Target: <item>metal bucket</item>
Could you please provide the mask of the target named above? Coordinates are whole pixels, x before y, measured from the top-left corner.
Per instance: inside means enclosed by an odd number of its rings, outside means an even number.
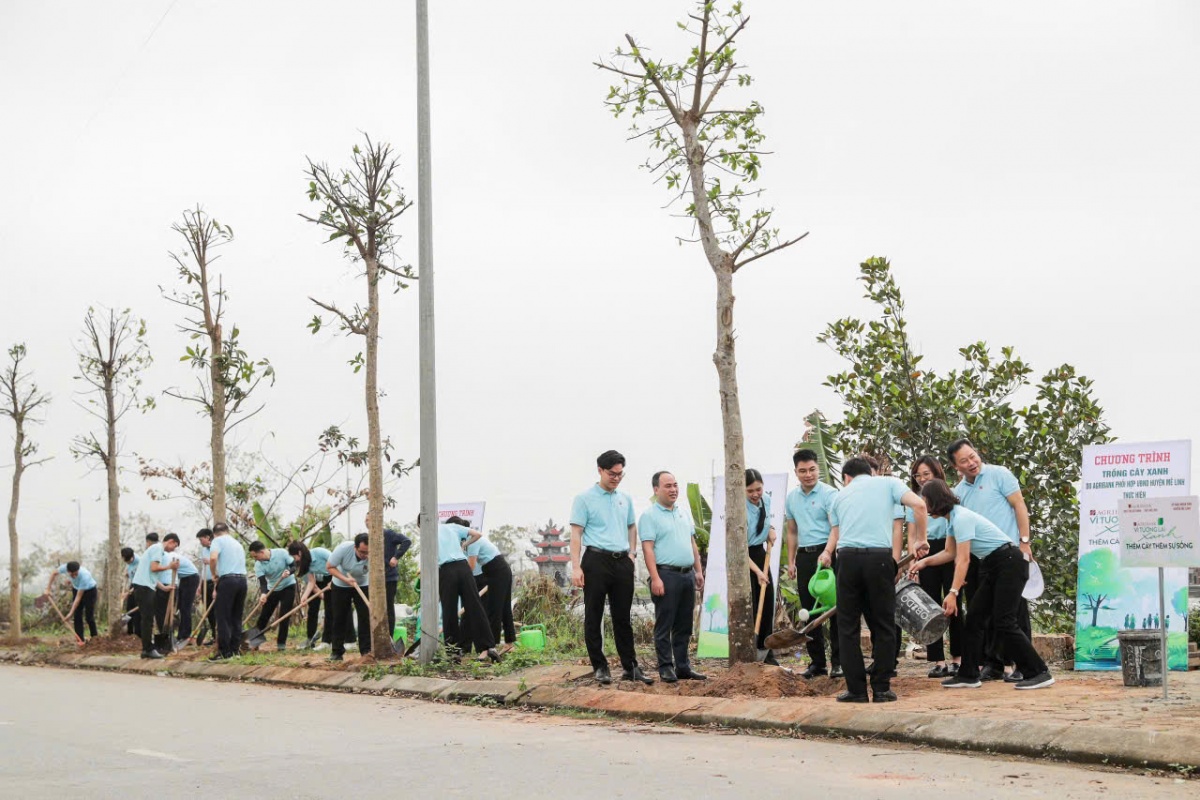
[[[912,641],[922,645],[928,645],[940,639],[948,628],[949,622],[941,606],[937,603],[914,581],[905,579],[896,584],[896,599],[895,622],[908,633]]]
[[[1120,630],[1117,635],[1124,685],[1132,687],[1154,687],[1162,685],[1162,650],[1161,629],[1144,629],[1142,630]]]

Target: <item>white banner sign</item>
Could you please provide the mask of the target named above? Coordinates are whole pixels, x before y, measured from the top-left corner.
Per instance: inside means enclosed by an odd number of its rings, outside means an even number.
[[[484,532],[484,521],[485,501],[457,503],[439,503],[438,508],[439,522],[445,522],[449,517],[457,516],[466,521],[469,528]]]
[[[1120,553],[1122,567],[1186,567],[1200,565],[1200,518],[1196,496],[1187,496],[1123,501],[1120,510],[1120,526],[1121,530]]]

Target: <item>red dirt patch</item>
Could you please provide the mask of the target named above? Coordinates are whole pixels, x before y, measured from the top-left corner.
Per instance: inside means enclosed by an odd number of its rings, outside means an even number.
[[[616,683],[618,689],[645,693],[711,697],[734,697],[768,699],[797,698],[819,698],[832,697],[845,690],[845,680],[820,677],[807,681],[796,672],[790,672],[784,668],[755,663],[736,665],[729,669],[705,667],[710,679],[706,681],[681,681],[675,684],[668,684],[658,681],[648,686],[626,682]],[[916,678],[898,678],[892,680],[891,687],[900,697],[924,693],[938,687],[937,682]]]
[[[115,638],[101,637],[89,639],[84,646],[76,648],[79,652],[91,654],[117,654],[131,652],[140,652],[141,646],[141,638],[128,635],[123,635]]]

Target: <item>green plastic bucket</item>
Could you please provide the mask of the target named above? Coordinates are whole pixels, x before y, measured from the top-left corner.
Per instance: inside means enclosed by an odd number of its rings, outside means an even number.
[[[517,646],[534,651],[540,652],[544,650],[546,646],[545,626],[541,624],[525,625],[517,636]]]
[[[814,573],[808,584],[808,592],[816,601],[816,606],[810,611],[810,615],[814,617],[836,606],[836,578],[834,572],[828,568],[821,568]]]

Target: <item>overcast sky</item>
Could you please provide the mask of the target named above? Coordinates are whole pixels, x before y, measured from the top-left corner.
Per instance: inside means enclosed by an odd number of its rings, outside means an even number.
[[[956,348],[975,340],[1014,347],[1041,373],[1067,360],[1093,379],[1116,437],[1129,441],[1200,437],[1194,353],[1200,199],[1200,6],[1192,2],[750,2],[739,54],[752,71],[770,147],[762,182],[785,233],[812,232],[796,247],[748,267],[736,277],[739,376],[749,466],[785,473],[808,410],[842,413],[823,380],[840,362],[814,338],[835,317],[869,314],[856,265],[869,256],[889,256],[906,297],[911,332],[934,369],[957,366]],[[169,226],[198,202],[237,233],[220,265],[246,348],[276,364],[279,381],[262,395],[268,410],[236,430],[233,444],[287,462],[303,459],[327,424],[365,433],[361,379],[346,364],[358,346],[331,333],[309,334],[310,295],[350,304],[365,293],[336,249],[296,215],[306,210],[305,155],[342,165],[363,131],[393,144],[402,156],[401,183],[416,196],[414,3],[355,0],[340,3],[137,0],[118,4],[5,0],[0,6],[0,144],[7,190],[0,194],[0,345],[24,340],[39,383],[54,395],[47,422],[32,433],[53,461],[26,474],[19,526],[27,543],[75,526],[78,496],[86,539],[98,542],[104,528],[103,477],[71,461],[67,443],[89,423],[72,401],[75,339],[89,303],[128,307],[147,319],[156,362],[146,381],[153,392],[189,380],[176,309],[158,294],[175,279],[167,253],[181,244]],[[488,501],[488,526],[566,518],[572,496],[595,480],[594,456],[613,447],[629,457],[626,488],[643,504],[657,468],[707,484],[723,453],[712,347],[714,280],[697,245],[675,244],[688,227],[662,208],[668,196],[637,168],[647,154],[601,106],[610,80],[591,65],[631,32],[646,44],[673,43],[687,0],[489,3],[431,3],[441,498]],[[384,300],[382,422],[405,459],[418,456],[416,288]],[[206,459],[206,423],[175,400],[160,398],[157,412],[127,419],[127,451],[175,463]],[[136,474],[127,474],[123,505],[189,534],[195,526],[182,506],[150,501]],[[396,493],[395,519],[416,516],[416,476]],[[416,263],[415,210],[402,218],[401,256]],[[0,457],[6,488],[11,455]]]

